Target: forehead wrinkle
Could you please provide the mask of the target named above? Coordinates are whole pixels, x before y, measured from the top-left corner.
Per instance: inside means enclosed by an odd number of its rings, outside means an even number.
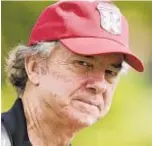
[[[81,58],[80,57],[94,61],[95,61],[96,64],[100,63],[98,64],[102,65],[106,66],[104,64],[108,63],[115,68],[121,68],[122,65],[121,65],[124,59],[124,55],[122,54],[114,54],[114,53],[95,55],[85,55],[77,54],[71,51],[61,44],[60,43],[60,47],[58,47],[62,50],[60,51],[59,51],[61,55],[63,58],[63,60],[67,61],[72,58],[77,58],[77,57]],[[119,58],[119,60],[121,61],[117,61]],[[103,62],[107,62],[105,63],[103,64]],[[114,59],[112,59],[110,58],[114,58]],[[117,59],[115,59],[116,58],[118,58],[118,59]],[[113,60],[117,60],[115,61]],[[117,63],[118,62],[120,63]]]
[[[53,55],[55,55],[51,58],[54,60],[55,58],[55,60],[61,62],[59,63],[63,62],[64,63],[68,60],[69,60],[70,57],[73,56],[73,53],[69,50],[60,44],[58,48],[57,50],[56,48],[56,50]]]

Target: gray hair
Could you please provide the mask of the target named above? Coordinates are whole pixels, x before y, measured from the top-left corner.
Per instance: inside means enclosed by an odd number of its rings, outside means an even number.
[[[123,60],[122,67],[120,74],[124,74],[127,75],[129,71],[130,67],[128,64],[129,63],[127,63],[124,61]]]
[[[36,44],[38,45],[31,46],[19,45],[12,50],[9,54],[7,59],[6,60],[6,65],[5,70],[8,76],[8,78],[12,85],[16,88],[18,95],[22,95],[24,91],[28,77],[27,78],[27,73],[26,73],[24,61],[25,57],[34,55],[38,54],[42,57],[45,58],[49,57],[51,53],[57,45],[58,43],[58,41],[55,41],[51,42],[43,42]]]
[[[58,41],[55,41],[51,42],[43,42],[36,44],[38,45],[31,46],[19,45],[12,50],[9,54],[8,58],[6,61],[6,66],[5,70],[8,76],[8,78],[12,85],[16,88],[18,95],[22,95],[24,91],[28,77],[27,78],[27,73],[26,73],[24,61],[25,57],[34,55],[38,54],[42,57],[44,58],[48,58],[49,57],[51,53],[58,44]],[[121,70],[120,74],[127,74],[129,67],[129,66],[127,63],[123,62],[122,70]]]

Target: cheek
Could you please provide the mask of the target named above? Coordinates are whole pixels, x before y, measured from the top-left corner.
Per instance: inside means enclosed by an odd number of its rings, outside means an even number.
[[[104,110],[108,112],[110,108],[112,101],[112,100],[115,90],[116,85],[110,85],[107,89],[103,96],[104,98]]]
[[[40,88],[46,93],[44,94],[49,94],[51,96],[56,97],[60,97],[61,101],[63,98],[64,100],[70,98],[70,95],[80,86],[79,81],[79,79],[75,77],[74,77],[71,75],[64,74],[60,72],[56,72],[56,73],[51,72],[51,73],[44,75],[41,79],[40,83],[41,87]]]

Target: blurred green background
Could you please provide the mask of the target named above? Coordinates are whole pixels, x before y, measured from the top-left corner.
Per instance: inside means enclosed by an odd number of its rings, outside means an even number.
[[[92,126],[83,130],[77,135],[73,141],[73,146],[141,146],[152,146],[152,2],[148,1],[135,2],[131,1],[119,1],[115,2],[128,19],[130,26],[130,45],[133,51],[144,61],[145,67],[145,73],[138,73],[133,70],[130,71],[128,75],[122,76],[114,97],[112,107],[110,113],[103,119],[98,122]],[[7,80],[6,75],[4,71],[5,59],[9,51],[13,47],[20,43],[27,44],[28,38],[33,25],[42,10],[54,1],[32,1],[34,2],[27,1],[17,2],[6,1],[2,1],[2,37],[2,81],[2,111],[6,111],[13,103],[16,98],[16,94],[14,90]]]

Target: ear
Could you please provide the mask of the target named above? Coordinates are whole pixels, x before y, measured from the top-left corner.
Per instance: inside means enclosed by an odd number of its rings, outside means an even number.
[[[31,57],[25,57],[24,61],[26,73],[27,73],[28,78],[30,81],[31,82],[35,85],[38,85],[39,84],[39,80],[40,70],[37,66],[36,63],[36,58],[33,56],[29,56]]]

